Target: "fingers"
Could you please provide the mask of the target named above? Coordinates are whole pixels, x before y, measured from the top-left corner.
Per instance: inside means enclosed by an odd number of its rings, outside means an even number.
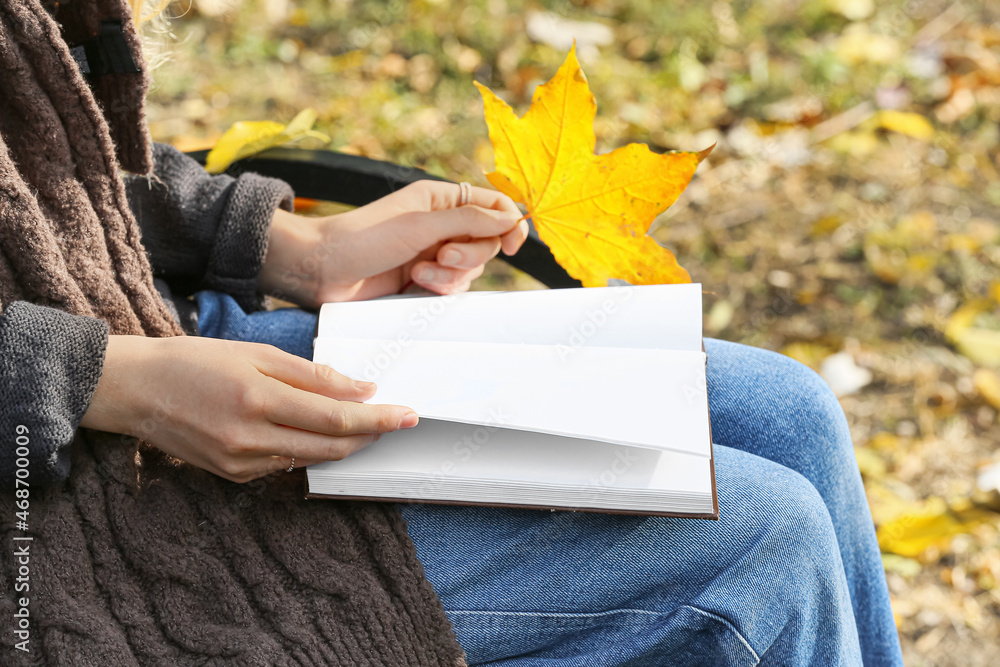
[[[264,415],[270,422],[319,434],[341,436],[382,433],[415,426],[418,420],[415,412],[408,407],[389,405],[373,405],[348,401],[339,401],[305,391],[299,391],[277,382],[263,400]]]
[[[353,380],[324,365],[314,363],[270,346],[260,345],[254,364],[263,374],[293,387],[334,399],[353,401],[364,401],[374,395],[376,388],[374,383]]]
[[[286,395],[281,397],[267,408],[274,425],[259,434],[252,444],[239,443],[222,452],[213,466],[217,474],[236,482],[245,482],[290,467],[293,455],[296,467],[302,467],[323,461],[340,460],[378,440],[381,433],[415,426],[418,420],[413,410],[399,406],[377,405],[335,401],[305,392],[289,389]]]
[[[472,205],[504,212],[516,215],[519,222],[514,228],[501,236],[503,252],[508,256],[515,254],[527,238],[529,229],[527,221],[522,219],[522,215],[520,210],[512,199],[504,194],[487,188],[471,187],[470,205]]]
[[[473,186],[470,190],[470,204],[476,206],[505,212],[515,214],[520,219],[521,213],[514,201],[504,194],[491,189]]]
[[[473,269],[484,264],[497,255],[501,247],[501,238],[497,237],[474,239],[463,242],[450,242],[443,245],[437,252],[437,261],[441,266],[459,269]]]
[[[454,239],[485,239],[499,237],[502,251],[508,255],[514,254],[526,240],[529,228],[516,204],[504,194],[487,188],[471,187],[468,205],[461,205],[461,188],[455,183],[421,181],[406,187],[411,195],[424,200],[421,205],[426,212],[412,213],[404,229],[410,232],[419,232],[420,238],[416,245],[424,247]],[[437,256],[441,265],[457,268],[473,268],[477,256],[485,255],[487,260],[497,253],[486,243],[481,247],[485,252],[470,249],[470,257],[456,257],[451,261],[441,255]]]
[[[527,221],[522,219],[522,215],[516,204],[508,196],[496,191],[484,188],[472,187],[469,205],[516,215],[518,223],[500,236],[504,255],[514,255],[528,237],[529,227]],[[468,262],[461,264],[442,261],[439,254],[439,261],[442,265],[463,268],[472,268],[473,264]],[[498,253],[494,250],[487,259],[491,258]],[[471,237],[481,235],[469,233]]]
[[[272,444],[255,447],[253,456],[230,457],[216,464],[214,472],[234,482],[242,483],[278,472],[288,472],[294,455],[294,469],[303,468],[320,462],[343,459],[378,440],[379,434],[338,437],[321,436],[283,427],[275,427],[275,433]]]
[[[438,181],[422,180],[408,186],[403,189],[410,189],[424,198],[429,211],[439,211],[457,208],[461,205],[461,187],[456,183]],[[514,214],[519,218],[521,214],[515,203],[507,196],[495,190],[473,186],[470,189],[470,196],[469,205]]]
[[[268,456],[230,466],[225,470],[218,471],[222,476],[235,482],[244,483],[276,473],[292,472],[288,469],[292,464],[292,457]],[[323,461],[320,460],[309,460],[296,457],[294,461],[294,469],[300,469]]]
[[[459,269],[442,266],[438,263],[430,262],[417,262],[411,272],[411,278],[416,284],[438,294],[452,294],[466,291],[470,288],[472,280],[483,274],[485,268],[482,263],[471,269]]]
[[[502,236],[501,241],[504,254],[509,256],[515,254],[525,241],[529,234],[529,228],[527,220],[521,220],[515,228]]]
[[[293,457],[275,456],[267,460],[261,472],[258,476],[263,476],[277,472],[292,472],[288,469],[293,465]],[[301,469],[315,464],[334,459],[307,459],[296,456],[294,459],[294,466],[293,470]]]
[[[283,457],[285,470],[291,465],[290,459],[294,455],[296,468],[323,461],[340,460],[366,447],[379,439],[380,434],[364,434],[340,437],[331,437],[276,426],[276,433],[270,445],[261,445],[258,451],[262,454]],[[268,467],[269,462],[256,456],[248,465]]]
[[[467,237],[478,238],[499,237],[513,230],[518,224],[520,213],[496,210],[472,205],[455,208],[415,214],[415,224],[410,229],[419,230],[425,234],[430,234],[433,238],[424,241],[440,242],[455,238]]]

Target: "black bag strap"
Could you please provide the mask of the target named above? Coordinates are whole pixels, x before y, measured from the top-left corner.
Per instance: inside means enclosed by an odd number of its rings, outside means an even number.
[[[141,72],[132,56],[129,46],[125,38],[121,21],[102,21],[99,35],[71,49],[71,53],[85,76],[92,79],[110,74],[135,73]]]

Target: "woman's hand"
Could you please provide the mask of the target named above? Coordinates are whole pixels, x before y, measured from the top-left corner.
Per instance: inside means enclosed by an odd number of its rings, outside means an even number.
[[[452,183],[420,181],[361,208],[326,218],[304,218],[279,211],[272,225],[267,256],[259,282],[262,291],[311,308],[329,301],[361,300],[396,293],[412,282],[435,293],[448,294],[467,290],[472,280],[482,274],[485,263],[502,249],[507,256],[515,253],[527,237],[527,225],[513,201],[497,191],[472,186],[469,205],[459,206],[460,187]]]
[[[339,460],[374,441],[382,433],[415,426],[418,420],[415,412],[406,407],[360,403],[374,394],[375,384],[353,381],[327,367],[312,363],[268,345],[194,337],[150,338],[131,336],[110,336],[103,373],[81,426],[140,437],[167,453],[232,481],[245,482],[288,467],[291,459],[300,467],[327,460]]]

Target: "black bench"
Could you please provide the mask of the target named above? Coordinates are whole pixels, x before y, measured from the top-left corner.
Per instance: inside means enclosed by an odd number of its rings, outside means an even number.
[[[388,162],[330,151],[289,148],[274,148],[234,163],[225,172],[234,176],[244,172],[255,172],[262,175],[282,179],[292,186],[296,196],[357,206],[369,203],[416,181],[424,179],[445,180],[414,167],[406,167]],[[529,237],[518,253],[511,257],[499,256],[503,261],[535,278],[550,288],[580,287],[581,283],[568,275],[564,269],[556,263],[549,250],[538,238],[533,226]],[[203,164],[208,151],[196,151],[188,154]]]

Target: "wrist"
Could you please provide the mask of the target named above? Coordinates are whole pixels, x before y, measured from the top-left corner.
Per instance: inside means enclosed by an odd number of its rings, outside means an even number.
[[[275,212],[269,231],[267,254],[258,281],[259,291],[304,306],[315,306],[318,285],[319,257],[309,262],[309,251],[319,247],[317,220],[296,215],[280,209]]]
[[[167,339],[161,339],[133,336],[111,335],[108,340],[102,372],[89,406],[81,421],[80,426],[97,430],[135,435],[135,425],[142,419],[136,415],[142,414],[141,400],[144,393],[143,388],[147,374],[144,369],[147,360],[156,356],[157,344]]]

